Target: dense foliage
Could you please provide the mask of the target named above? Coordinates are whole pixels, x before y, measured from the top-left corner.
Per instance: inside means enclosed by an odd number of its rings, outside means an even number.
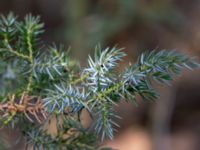
[[[101,142],[107,137],[113,140],[113,133],[119,125],[114,121],[119,117],[113,107],[123,100],[130,101],[137,106],[136,96],[139,95],[145,100],[155,100],[158,96],[157,92],[152,88],[152,81],[154,80],[159,83],[164,84],[168,84],[185,67],[191,69],[199,66],[194,59],[175,51],[170,51],[164,50],[147,52],[142,54],[134,65],[130,65],[123,71],[117,74],[116,67],[126,54],[122,50],[116,47],[103,49],[98,45],[95,49],[95,54],[94,58],[88,57],[88,66],[82,69],[78,63],[70,58],[68,53],[63,46],[58,47],[54,46],[45,47],[40,41],[39,37],[43,31],[43,23],[40,23],[39,17],[34,17],[28,14],[23,21],[18,21],[16,16],[11,13],[7,16],[1,16],[0,23],[0,117],[1,127],[18,128],[20,127],[21,135],[26,142],[26,148],[32,147],[37,150],[44,149],[50,150],[61,149],[97,149],[100,147],[99,136]],[[89,127],[84,127],[80,118],[81,114],[84,109],[90,114],[93,121]],[[48,130],[50,125],[55,118],[56,133],[52,133]]]

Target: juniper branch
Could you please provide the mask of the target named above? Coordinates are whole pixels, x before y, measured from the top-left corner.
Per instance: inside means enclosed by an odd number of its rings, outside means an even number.
[[[0,88],[3,92],[0,93],[0,127],[11,126],[14,128],[16,124],[20,125],[22,134],[27,140],[28,147],[32,147],[37,150],[50,149],[96,149],[101,144],[95,140],[99,137],[103,140],[107,137],[113,140],[114,132],[119,126],[114,120],[114,118],[120,118],[114,110],[114,106],[123,100],[132,102],[137,105],[136,95],[140,95],[145,100],[156,100],[158,94],[154,89],[152,85],[153,80],[162,84],[168,84],[185,68],[192,69],[200,66],[195,59],[187,56],[176,51],[169,51],[165,50],[142,53],[135,64],[127,67],[124,71],[120,72],[116,71],[118,64],[126,55],[123,50],[116,47],[102,49],[99,45],[95,49],[95,53],[94,58],[89,55],[88,62],[88,66],[82,69],[78,63],[71,59],[68,53],[63,47],[52,46],[45,49],[40,49],[39,35],[43,32],[43,23],[40,23],[39,17],[34,17],[28,14],[23,21],[20,21],[12,14],[0,17]],[[53,136],[48,133],[44,128],[55,115],[61,117],[62,121],[56,122],[57,134]],[[87,128],[83,128],[82,123],[79,117],[83,109],[87,110],[94,122]],[[75,129],[76,133],[72,135],[67,133]],[[96,133],[89,132],[92,127]],[[70,120],[65,118],[71,117]]]

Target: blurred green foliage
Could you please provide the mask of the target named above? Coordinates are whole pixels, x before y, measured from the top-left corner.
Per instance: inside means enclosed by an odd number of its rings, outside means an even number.
[[[104,0],[98,1],[93,2],[88,0],[83,1],[79,0],[68,0],[66,4],[67,8],[65,13],[66,23],[65,30],[67,41],[72,44],[73,49],[75,49],[74,53],[80,57],[85,58],[90,51],[89,50],[95,45],[99,42],[104,46],[113,41],[113,39],[121,33],[127,30],[131,30],[136,26],[153,26],[163,24],[175,31],[181,30],[180,26],[184,23],[184,18],[182,14],[176,9],[174,5],[173,0],[162,1],[156,0],[149,1],[143,0],[112,0],[108,1]],[[76,51],[81,49],[83,52]],[[132,37],[137,36],[136,34]]]
[[[47,33],[43,37],[47,43],[54,41],[58,41],[71,46],[73,55],[80,60],[84,61],[89,53],[91,53],[93,47],[99,43],[103,46],[110,45],[114,45],[119,43],[126,48],[128,44],[136,48],[135,53],[139,50],[143,50],[147,48],[155,48],[158,46],[162,46],[157,39],[164,38],[161,32],[162,30],[182,36],[183,33],[188,29],[189,19],[191,19],[189,15],[193,10],[198,9],[199,0],[188,1],[172,0],[167,0],[163,1],[157,0],[87,0],[58,0],[60,1],[52,0],[51,1],[45,0],[9,0],[11,1],[1,0],[0,10],[2,14],[11,10],[20,16],[23,16],[28,13],[40,14],[45,22],[45,28],[47,29]],[[163,42],[170,44],[165,38]],[[164,44],[163,48],[167,48]],[[124,41],[128,43],[121,43]]]

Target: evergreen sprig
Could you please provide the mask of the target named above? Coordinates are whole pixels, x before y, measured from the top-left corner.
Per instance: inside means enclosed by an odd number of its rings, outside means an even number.
[[[27,132],[27,146],[32,146],[34,150],[60,150],[66,150],[64,149],[71,150],[81,150],[79,149],[88,150],[93,150],[97,149],[98,144],[95,135],[91,133],[86,132],[80,124],[76,122],[73,118],[61,118],[65,121],[61,124],[58,124],[56,129],[57,131],[57,135],[53,137],[46,131],[40,128]],[[57,115],[56,120],[56,121],[60,122],[60,119]]]
[[[127,67],[124,71],[120,72],[117,71],[118,64],[126,55],[123,50],[116,47],[103,49],[99,46],[96,47],[94,58],[89,55],[88,62],[88,66],[82,69],[77,62],[71,59],[68,53],[63,47],[49,46],[45,49],[38,40],[40,35],[44,30],[39,18],[28,14],[23,21],[18,21],[17,17],[11,13],[6,16],[1,16],[0,23],[0,117],[1,127],[18,127],[15,125],[20,125],[20,130],[27,143],[27,148],[32,147],[37,150],[49,149],[96,149],[100,146],[100,142],[96,142],[99,136],[103,140],[107,137],[113,140],[114,132],[119,126],[115,120],[119,117],[113,108],[122,100],[133,102],[137,106],[136,96],[139,95],[145,100],[154,100],[158,97],[158,93],[152,88],[152,80],[162,84],[170,84],[174,77],[180,74],[181,70],[185,68],[192,69],[200,66],[194,59],[187,56],[176,51],[169,51],[165,50],[148,52],[141,54],[136,63]],[[93,120],[92,124],[88,127],[83,127],[80,117],[83,110],[87,111]],[[50,119],[57,119],[55,126],[57,131],[55,136],[49,133],[47,127],[50,123]],[[95,133],[91,132],[95,129]]]

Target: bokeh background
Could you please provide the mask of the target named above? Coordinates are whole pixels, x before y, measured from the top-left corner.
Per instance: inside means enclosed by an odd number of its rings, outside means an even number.
[[[21,19],[28,13],[41,16],[41,20],[45,23],[45,32],[42,37],[45,44],[60,43],[71,47],[71,54],[75,59],[80,60],[82,66],[86,65],[88,54],[92,55],[95,45],[100,44],[104,47],[118,45],[118,47],[124,47],[127,54],[126,60],[122,62],[121,67],[135,61],[139,54],[146,50],[158,49],[177,50],[192,56],[200,57],[200,0],[0,0],[0,14],[6,14],[12,10]],[[139,98],[140,107],[134,107],[127,103],[121,103],[116,109],[123,119],[118,121],[121,126],[113,141],[106,141],[105,145],[121,150],[200,150],[200,71],[197,70],[192,72],[184,71],[181,77],[177,78],[171,85],[166,87],[156,86],[162,97],[155,103],[143,103]],[[13,132],[7,131],[1,134],[6,139],[12,140],[10,137],[11,134],[13,139],[18,137]],[[17,149],[18,145],[11,145],[10,150]]]

